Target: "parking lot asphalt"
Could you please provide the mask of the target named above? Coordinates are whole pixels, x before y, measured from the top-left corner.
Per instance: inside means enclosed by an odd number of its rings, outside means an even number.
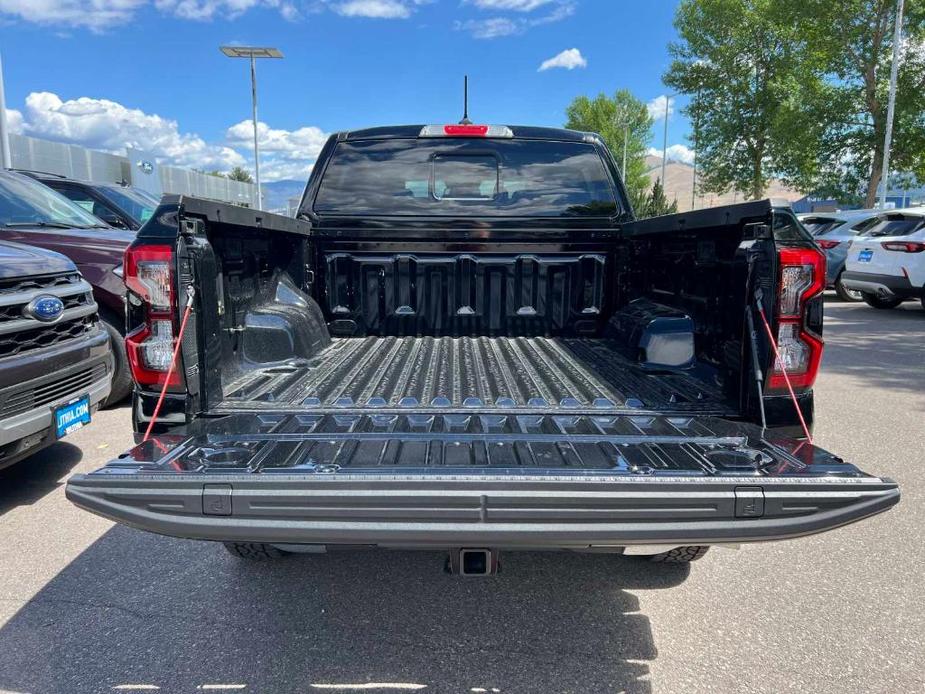
[[[925,511],[925,311],[915,303],[890,312],[827,300],[826,355],[817,387],[817,443],[872,473],[898,479],[904,498],[887,514],[820,536],[735,550],[716,549],[690,567],[656,566],[617,556],[552,553],[503,555],[503,573],[490,579],[461,579],[442,574],[443,556],[435,553],[371,552],[300,556],[265,564],[238,561],[218,545],[164,538],[118,526],[73,507],[64,497],[63,483],[71,473],[92,470],[131,445],[128,407],[97,413],[94,424],[0,475],[0,691],[73,694],[85,692],[401,692],[676,692],[811,691],[920,692],[925,690]]]

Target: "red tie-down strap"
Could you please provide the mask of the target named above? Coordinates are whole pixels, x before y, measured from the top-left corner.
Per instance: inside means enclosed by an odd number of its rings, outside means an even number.
[[[187,301],[184,313],[182,318],[168,370],[165,376],[163,385],[153,413],[143,438],[143,442],[148,440],[158,417],[162,404],[164,400],[171,377],[175,369],[183,337],[188,320],[192,310],[194,294],[194,289],[190,286],[187,290]]]
[[[780,369],[804,433],[809,444],[813,443],[811,434],[799,405],[799,403],[791,383],[788,373],[779,353],[777,344],[770,326],[762,306],[758,303],[758,312],[768,337],[774,353],[776,362]]]

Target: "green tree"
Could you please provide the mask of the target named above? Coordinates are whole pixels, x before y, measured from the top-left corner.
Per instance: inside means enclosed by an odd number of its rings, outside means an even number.
[[[573,129],[598,133],[609,148],[622,173],[624,145],[626,141],[626,171],[623,177],[631,203],[636,210],[644,204],[649,185],[645,160],[647,144],[651,136],[652,122],[644,103],[622,88],[611,98],[602,93],[592,99],[586,96],[579,96],[570,103],[566,110],[567,121],[565,127]]]
[[[663,186],[660,179],[656,179],[644,202],[640,207],[636,209],[637,218],[645,218],[670,214],[677,212],[677,201],[669,202],[665,195]]]
[[[820,0],[805,0],[799,26],[809,38],[803,72],[815,71],[819,79],[803,80],[791,96],[790,127],[795,136],[782,164],[786,177],[805,189],[873,207],[881,181],[896,5],[895,0],[841,0],[837,3]],[[903,29],[904,43],[900,61],[891,153],[891,169],[925,178],[925,0],[906,0]]]
[[[674,23],[680,40],[669,45],[672,62],[663,78],[666,85],[693,97],[685,112],[695,125],[701,191],[722,193],[732,189],[743,191],[748,199],[762,198],[775,167],[781,140],[789,136],[783,126],[787,121],[788,94],[802,77],[800,60],[805,54],[805,39],[795,19],[797,10],[797,0],[682,0],[677,9]]]
[[[254,181],[250,173],[240,166],[235,166],[226,176],[231,180],[249,183],[253,183]]]

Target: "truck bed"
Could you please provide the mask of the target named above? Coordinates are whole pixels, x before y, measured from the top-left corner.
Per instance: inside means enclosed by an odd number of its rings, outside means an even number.
[[[337,338],[317,357],[250,371],[226,387],[226,396],[218,410],[369,409],[509,409],[549,410],[574,409],[651,411],[721,415],[735,414],[719,387],[688,372],[649,372],[622,355],[613,341],[602,339],[533,337],[366,337],[362,338]]]

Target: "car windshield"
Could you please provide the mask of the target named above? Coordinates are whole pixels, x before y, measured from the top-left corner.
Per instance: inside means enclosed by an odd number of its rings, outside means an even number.
[[[39,226],[46,225],[89,228],[103,226],[98,219],[57,192],[29,177],[13,173],[0,174],[0,225],[34,225]]]
[[[139,224],[146,222],[154,213],[157,204],[152,205],[148,198],[138,193],[131,188],[111,186],[99,186],[97,191]]]
[[[878,220],[879,221],[863,234],[868,237],[901,236],[905,236],[915,232],[921,229],[925,226],[925,218],[917,216],[907,216],[899,214],[888,215]]]
[[[325,171],[314,205],[314,212],[351,215],[508,216],[555,217],[570,216],[605,216],[615,214],[617,207],[613,188],[601,157],[595,147],[589,143],[509,139],[442,138],[438,140],[370,140],[339,143]]]

